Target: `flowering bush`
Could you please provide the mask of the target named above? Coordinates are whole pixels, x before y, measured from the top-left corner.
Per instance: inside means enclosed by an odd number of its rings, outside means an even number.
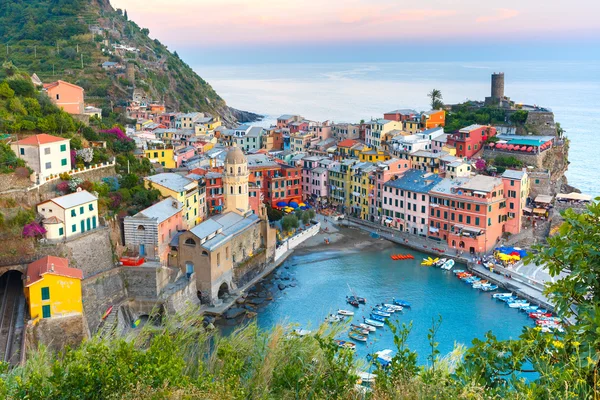
[[[111,193],[110,196],[111,204],[110,202],[110,207],[113,211],[114,210],[118,209],[121,204],[122,200],[122,196],[120,193],[116,192],[117,193]]]
[[[92,148],[84,148],[76,151],[76,155],[82,159],[85,163],[89,163],[92,162],[93,158],[94,152]]]
[[[482,159],[478,159],[475,164],[476,169],[480,171],[483,171],[486,167],[486,161]]]
[[[108,130],[99,131],[102,133],[108,134],[116,136],[117,139],[121,141],[132,141],[132,139],[127,136],[120,128],[116,126]]]
[[[70,192],[71,191],[69,187],[69,182],[65,181],[61,181],[57,186],[57,190],[64,194],[66,194]]]
[[[75,166],[76,164],[76,158],[77,154],[76,150],[71,150],[70,154],[71,158],[71,167]]]
[[[36,222],[32,222],[24,226],[22,234],[24,236],[22,237],[35,238],[43,237],[46,232],[47,232],[45,228],[38,223]]]
[[[72,180],[68,182],[68,185],[71,192],[75,192],[79,186],[83,183],[83,180],[81,178],[75,177],[76,178],[72,178]]]

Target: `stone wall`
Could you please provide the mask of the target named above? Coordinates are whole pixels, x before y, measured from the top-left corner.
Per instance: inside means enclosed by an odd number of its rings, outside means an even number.
[[[161,297],[164,301],[164,306],[165,312],[169,314],[184,313],[192,309],[200,306],[200,300],[197,294],[197,289],[195,276],[193,274],[188,280],[187,276],[180,276],[178,280],[166,288]]]
[[[538,155],[534,154],[521,153],[491,149],[486,148],[483,152],[482,157],[487,160],[493,159],[498,156],[510,156],[514,157],[523,163],[524,166],[531,166],[535,168],[542,168],[544,163],[544,159],[550,154],[550,150],[545,151]]]
[[[556,133],[556,127],[554,118],[554,114],[551,112],[533,111],[529,111],[525,125],[529,132],[527,133],[532,133],[536,135],[547,136],[554,136]]]
[[[115,263],[110,236],[109,228],[103,227],[101,228],[81,235],[81,236],[63,243],[61,245],[68,249],[69,253],[70,266],[78,268],[82,270],[84,274],[84,278],[112,269]]]
[[[98,330],[103,315],[110,306],[116,306],[127,299],[127,289],[119,268],[115,268],[82,281],[83,308],[87,319],[90,332],[93,334]]]
[[[262,273],[268,266],[266,258],[266,253],[264,249],[262,249],[250,259],[246,261],[235,266],[233,272],[233,279],[235,286],[239,288],[243,286]]]
[[[27,329],[26,344],[27,350],[34,350],[40,345],[44,345],[53,351],[59,351],[65,348],[65,346],[76,347],[84,340],[90,337],[90,335],[85,316],[81,314],[75,314],[66,316],[42,319],[35,325],[30,324]]]
[[[157,277],[158,273],[157,268],[145,267],[121,267],[120,270],[127,289],[127,294],[129,298],[157,299],[157,288]]]

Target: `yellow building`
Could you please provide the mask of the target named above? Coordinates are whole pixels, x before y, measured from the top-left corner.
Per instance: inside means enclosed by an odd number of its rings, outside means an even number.
[[[439,173],[439,158],[442,153],[435,153],[428,151],[421,150],[409,154],[411,162],[412,168],[421,170],[437,174]]]
[[[389,160],[391,157],[384,151],[378,150],[374,150],[368,149],[370,150],[363,150],[359,155],[359,160],[362,162],[381,162]]]
[[[168,168],[176,168],[176,163],[174,157],[174,152],[173,148],[157,148],[144,151],[144,157],[150,159],[151,162],[156,163],[160,163],[163,167]]]
[[[328,174],[330,188],[329,193],[330,202],[340,207],[345,207],[347,210],[350,205],[351,183],[352,172],[351,167],[358,162],[353,159],[345,159],[334,165],[329,169]]]
[[[175,173],[163,173],[145,177],[144,182],[146,188],[158,189],[163,197],[173,197],[184,205],[183,218],[187,224],[188,230],[200,223],[206,217],[206,194],[204,186],[199,186],[197,181],[185,177]]]
[[[46,256],[28,265],[24,291],[29,307],[30,316],[34,323],[41,319],[82,313],[82,302],[81,281],[83,277],[82,271],[76,268],[70,268],[67,259],[51,256]]]
[[[362,219],[368,219],[369,211],[369,194],[372,192],[373,186],[370,178],[372,173],[376,170],[376,165],[366,162],[364,163],[359,163],[351,167],[351,182],[350,203],[350,207],[349,211]]]

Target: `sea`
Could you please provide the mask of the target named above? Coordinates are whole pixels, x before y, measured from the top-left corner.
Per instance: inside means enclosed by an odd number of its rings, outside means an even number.
[[[467,100],[483,100],[490,92],[490,75],[494,72],[505,72],[505,95],[519,103],[540,105],[552,109],[571,142],[569,158],[571,163],[567,175],[569,183],[587,194],[600,197],[600,170],[592,166],[600,155],[600,61],[554,61],[512,62],[415,62],[381,63],[284,64],[220,65],[195,66],[195,70],[233,107],[265,115],[265,119],[254,124],[269,127],[280,114],[299,114],[311,120],[342,122],[354,122],[382,117],[384,112],[400,108],[412,108],[420,111],[429,109],[427,93],[435,88],[442,91],[444,103],[455,103]]]
[[[454,351],[455,345],[465,344],[468,348],[475,338],[484,340],[485,332],[492,331],[500,340],[517,338],[525,326],[534,326],[533,321],[523,312],[510,308],[502,302],[493,299],[491,294],[474,289],[457,278],[453,272],[419,265],[426,254],[396,245],[381,251],[364,251],[353,253],[325,251],[293,255],[279,268],[291,277],[297,286],[284,289],[265,307],[258,311],[257,320],[260,327],[268,330],[277,324],[292,325],[296,328],[316,330],[328,314],[337,312],[339,308],[355,311],[352,323],[363,323],[363,317],[369,318],[369,312],[374,305],[393,302],[393,298],[408,301],[412,305],[401,313],[394,313],[391,319],[399,328],[404,324],[411,329],[407,344],[410,349],[417,352],[419,364],[425,364],[431,351],[427,337],[428,331],[441,320],[435,339],[442,356]],[[361,359],[379,350],[395,348],[392,331],[385,326],[370,334],[367,343],[357,343],[356,355]],[[346,304],[345,297],[352,294],[367,298],[367,304],[357,309]],[[400,253],[414,255],[414,260],[392,261],[389,256]],[[341,332],[337,337],[343,340],[349,340],[346,332]],[[464,265],[456,264],[455,269],[465,269]]]

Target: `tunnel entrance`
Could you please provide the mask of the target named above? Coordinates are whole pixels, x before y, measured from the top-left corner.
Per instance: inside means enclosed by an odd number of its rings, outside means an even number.
[[[0,361],[5,361],[12,365],[18,364],[20,360],[21,346],[23,335],[23,330],[26,311],[26,303],[23,288],[23,274],[19,271],[11,270],[0,276]]]

